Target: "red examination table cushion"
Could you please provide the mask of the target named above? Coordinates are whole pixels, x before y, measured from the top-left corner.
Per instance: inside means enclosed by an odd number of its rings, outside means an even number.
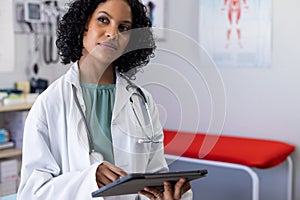
[[[209,134],[181,132],[169,130],[164,130],[164,137],[165,153],[168,154],[192,158],[233,163],[239,164],[251,167],[262,168],[269,168],[277,165],[281,163],[295,150],[295,146],[282,142],[270,140],[259,139],[239,137],[232,136],[214,135]],[[202,148],[204,139],[207,146],[210,143],[206,148],[207,152]]]

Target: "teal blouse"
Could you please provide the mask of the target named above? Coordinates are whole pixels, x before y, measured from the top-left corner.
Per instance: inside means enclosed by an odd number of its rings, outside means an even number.
[[[111,120],[115,97],[115,84],[106,85],[102,85],[80,82],[83,93],[83,97],[86,107],[86,118],[93,140],[95,151],[100,152],[103,156],[105,160],[111,163],[114,163],[113,149],[111,133]]]

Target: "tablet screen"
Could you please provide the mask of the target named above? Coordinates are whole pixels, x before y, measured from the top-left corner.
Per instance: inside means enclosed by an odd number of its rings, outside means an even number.
[[[92,193],[92,197],[99,197],[112,196],[129,194],[133,194],[137,193],[142,190],[146,187],[154,187],[163,190],[163,182],[168,181],[175,184],[180,178],[184,178],[188,181],[190,181],[203,177],[208,173],[206,169],[201,169],[203,170],[183,171],[163,173],[136,173],[130,174],[100,188]]]

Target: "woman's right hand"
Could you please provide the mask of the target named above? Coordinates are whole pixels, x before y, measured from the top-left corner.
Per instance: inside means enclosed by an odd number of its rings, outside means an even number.
[[[98,187],[100,188],[116,180],[121,177],[126,176],[127,174],[125,171],[118,167],[106,161],[103,162],[103,163],[98,166],[96,173],[96,179]]]

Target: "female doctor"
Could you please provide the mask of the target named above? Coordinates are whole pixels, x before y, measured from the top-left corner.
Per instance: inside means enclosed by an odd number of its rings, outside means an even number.
[[[140,67],[145,66],[153,55],[155,45],[151,29],[151,21],[145,16],[146,8],[137,0],[76,0],[71,3],[69,8],[59,24],[57,44],[63,64],[74,62],[68,72],[50,85],[48,89],[41,94],[34,104],[26,120],[24,131],[23,152],[20,187],[17,195],[18,199],[42,200],[53,199],[92,199],[91,193],[109,183],[129,173],[149,173],[166,172],[168,168],[164,158],[163,139],[163,134],[155,104],[149,93],[131,82]],[[192,199],[191,186],[184,179],[180,179],[173,188],[169,182],[164,182],[164,192],[151,188],[145,188],[137,194],[108,197],[104,199],[158,199],[163,200],[186,199]]]

